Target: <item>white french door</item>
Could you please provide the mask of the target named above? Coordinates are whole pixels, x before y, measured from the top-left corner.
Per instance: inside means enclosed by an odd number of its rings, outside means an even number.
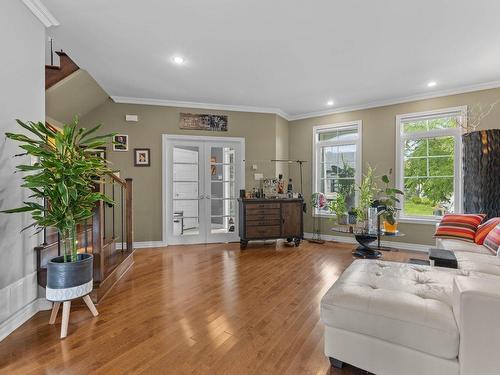
[[[238,241],[237,200],[239,190],[244,188],[244,167],[243,163],[244,145],[244,139],[240,138],[174,136],[164,135],[164,202],[164,232],[167,244],[181,244],[227,242]]]

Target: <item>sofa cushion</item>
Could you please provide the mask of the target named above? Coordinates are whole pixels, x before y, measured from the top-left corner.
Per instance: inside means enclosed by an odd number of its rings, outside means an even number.
[[[485,239],[491,230],[493,230],[496,226],[496,225],[500,224],[500,217],[496,217],[490,219],[484,223],[480,225],[479,226],[477,230],[475,235],[474,242],[477,244],[482,245]]]
[[[441,220],[437,228],[434,237],[458,239],[470,242],[474,242],[475,234],[479,226],[485,217],[485,214],[446,214]]]
[[[441,238],[436,238],[436,247],[456,252],[458,251],[467,252],[472,252],[482,254],[486,254],[491,256],[491,251],[484,246],[460,240]]]
[[[496,257],[489,254],[482,254],[462,251],[458,251],[454,253],[457,260],[457,264],[459,269],[468,271],[479,272],[486,274],[500,276],[500,257]]]
[[[452,359],[457,357],[459,345],[459,334],[452,309],[452,295],[453,277],[458,274],[468,274],[464,271],[392,262],[369,260],[357,260],[351,264],[324,296],[321,302],[321,319],[326,325],[374,337],[443,358]]]
[[[484,241],[484,246],[490,250],[494,255],[499,255],[498,252],[500,245],[500,225],[499,223],[496,227],[489,232]]]

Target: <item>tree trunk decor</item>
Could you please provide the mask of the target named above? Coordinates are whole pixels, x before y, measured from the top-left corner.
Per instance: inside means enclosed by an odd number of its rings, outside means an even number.
[[[464,213],[482,213],[486,214],[488,218],[500,216],[500,129],[492,129],[488,130],[474,131],[463,135],[463,168],[464,190]]]

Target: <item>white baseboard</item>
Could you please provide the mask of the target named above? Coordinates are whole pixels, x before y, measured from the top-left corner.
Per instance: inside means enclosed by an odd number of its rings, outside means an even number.
[[[142,241],[138,242],[133,242],[134,249],[152,248],[159,247],[164,247],[168,245],[165,242],[161,241]],[[121,250],[122,246],[121,242],[115,244],[115,248],[119,250]]]
[[[0,341],[1,341],[32,317],[40,311],[50,310],[52,307],[52,303],[48,301],[44,298],[39,298],[34,300],[22,308],[17,312],[6,320],[0,324]]]
[[[391,241],[386,241],[382,240],[380,245],[384,246],[391,247],[404,250],[418,251],[423,252],[427,252],[432,245],[426,245],[410,243]],[[357,242],[353,236],[337,236],[327,235],[321,234],[321,238],[327,241],[332,241],[345,243],[356,244]],[[313,237],[313,233],[304,233],[304,237],[307,239]]]

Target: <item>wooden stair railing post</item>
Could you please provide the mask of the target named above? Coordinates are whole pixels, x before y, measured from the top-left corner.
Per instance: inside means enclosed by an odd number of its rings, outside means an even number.
[[[93,215],[92,220],[92,251],[94,258],[94,282],[99,282],[103,280],[104,276],[104,241],[103,237],[104,221],[103,219],[104,205],[103,201],[99,201],[96,205]],[[102,184],[99,184],[99,191],[102,191]]]
[[[133,205],[132,200],[133,186],[133,182],[132,178],[126,178],[126,233],[126,237],[127,251],[133,250],[133,244],[134,240],[133,235],[134,231],[133,230]]]

